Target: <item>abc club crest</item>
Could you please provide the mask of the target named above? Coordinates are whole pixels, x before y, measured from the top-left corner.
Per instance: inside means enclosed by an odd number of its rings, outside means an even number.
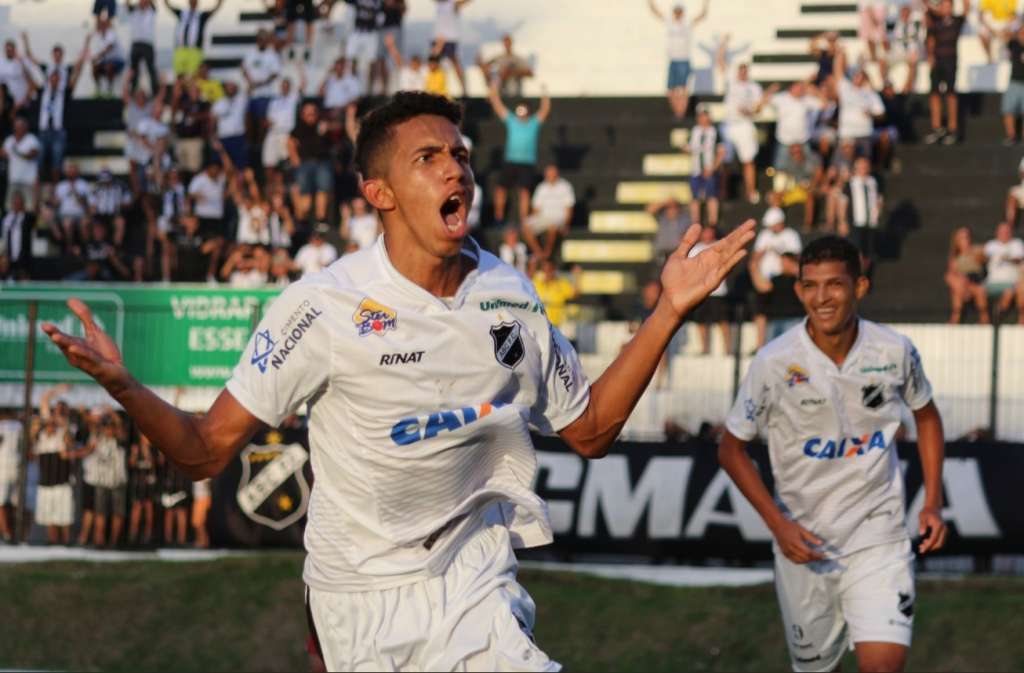
[[[239,507],[252,521],[277,531],[281,531],[299,521],[306,512],[309,500],[310,489],[302,470],[310,454],[298,443],[286,445],[274,443],[262,446],[250,445],[241,452],[242,473],[239,483],[236,497]]]
[[[522,325],[517,321],[503,322],[490,328],[490,334],[494,343],[495,356],[498,362],[506,368],[513,369],[521,362],[525,355],[525,348],[522,338]]]

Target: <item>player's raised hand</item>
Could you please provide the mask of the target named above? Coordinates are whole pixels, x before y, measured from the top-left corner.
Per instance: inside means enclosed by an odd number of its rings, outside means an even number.
[[[700,225],[694,224],[686,231],[680,244],[668,259],[661,274],[664,300],[668,301],[676,315],[681,318],[698,305],[723,281],[728,274],[747,254],[746,247],[754,237],[755,221],[751,219],[745,222],[724,238],[716,242],[694,257],[687,257],[699,239],[701,231]]]
[[[815,548],[823,544],[822,540],[795,522],[784,518],[772,531],[777,543],[784,554],[792,562],[802,564],[823,559],[824,555]]]
[[[919,533],[922,537],[918,551],[922,554],[932,551],[936,551],[942,548],[946,540],[948,529],[939,509],[934,507],[925,507],[919,515]]]
[[[68,307],[81,321],[85,334],[84,338],[74,337],[63,333],[53,323],[42,323],[42,329],[60,349],[70,364],[105,385],[116,380],[118,376],[124,373],[123,359],[116,345],[109,335],[99,328],[86,304],[77,299],[70,299],[67,303]]]

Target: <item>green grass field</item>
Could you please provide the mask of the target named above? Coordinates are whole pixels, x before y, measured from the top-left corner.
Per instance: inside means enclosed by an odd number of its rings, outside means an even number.
[[[290,553],[198,563],[142,562],[100,564],[80,563],[47,563],[0,566],[0,668],[175,671],[237,671],[307,670],[304,648],[306,633],[300,555]],[[559,573],[523,572],[519,577],[538,603],[537,639],[541,646],[570,670],[716,671],[778,671],[789,667],[773,590],[769,585],[745,588],[672,588]],[[910,670],[949,671],[1024,671],[1024,580],[973,578],[960,581],[921,582]],[[843,667],[854,670],[852,658]]]

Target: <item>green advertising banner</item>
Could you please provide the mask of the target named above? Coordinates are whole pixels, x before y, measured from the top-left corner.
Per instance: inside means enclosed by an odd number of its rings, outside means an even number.
[[[229,378],[247,343],[249,336],[266,307],[280,292],[279,288],[251,290],[224,289],[199,285],[142,285],[83,283],[34,283],[0,286],[0,382],[22,382],[25,378],[27,343],[29,330],[28,307],[34,300],[38,306],[35,377],[40,383],[83,382],[89,378],[68,365],[59,351],[38,326],[43,322],[53,322],[64,332],[81,336],[82,329],[77,317],[65,306],[68,298],[79,298],[91,308],[98,324],[114,339],[122,351],[126,365],[139,382],[152,386],[221,386]]]

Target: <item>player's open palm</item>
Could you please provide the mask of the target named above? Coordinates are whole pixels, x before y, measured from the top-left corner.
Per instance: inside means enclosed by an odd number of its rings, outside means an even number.
[[[754,237],[755,221],[748,220],[724,238],[716,242],[694,257],[689,257],[689,253],[700,238],[701,226],[694,223],[686,232],[680,244],[665,263],[661,276],[664,298],[669,301],[676,314],[681,317],[697,306],[718,287],[728,274],[746,255],[746,247]]]
[[[824,555],[815,548],[824,542],[812,533],[793,521],[785,520],[772,531],[780,549],[787,558],[794,563],[801,564],[823,559]]]
[[[60,349],[70,364],[88,374],[101,383],[110,380],[123,369],[122,355],[113,340],[96,323],[89,308],[79,299],[70,299],[67,303],[68,307],[80,320],[84,329],[84,338],[74,337],[64,333],[51,323],[44,323],[41,328]]]

